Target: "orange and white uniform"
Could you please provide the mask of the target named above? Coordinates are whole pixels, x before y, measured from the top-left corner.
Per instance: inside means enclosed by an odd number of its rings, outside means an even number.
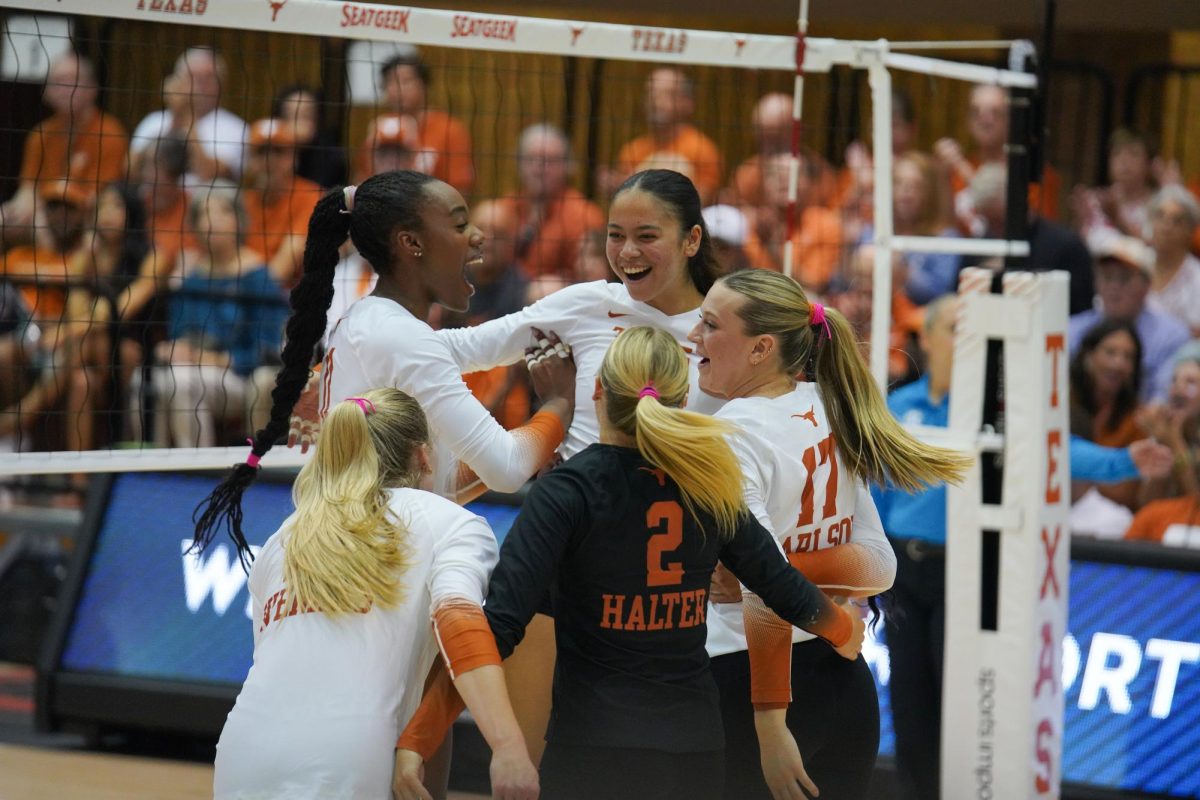
[[[565,287],[519,311],[472,327],[440,330],[436,335],[446,343],[460,371],[468,373],[516,363],[531,343],[531,327],[554,333],[571,346],[577,369],[575,415],[559,452],[566,459],[599,440],[599,425],[591,399],[594,381],[607,350],[621,330],[637,326],[649,326],[671,332],[689,355],[690,387],[687,409],[712,415],[724,401],[699,390],[697,368],[698,360],[686,338],[698,318],[698,308],[670,316],[647,304],[634,300],[622,284],[594,281]]]
[[[752,397],[731,400],[714,416],[737,425],[740,430],[730,440],[743,471],[748,508],[770,532],[774,533],[790,562],[829,594],[849,596],[872,596],[890,588],[895,577],[896,557],[883,532],[879,514],[864,483],[855,479],[845,464],[834,439],[819,389],[813,383],[799,382],[791,393],[774,398]],[[710,658],[747,649],[742,603],[714,604],[709,611],[708,649]],[[800,629],[791,629],[791,643],[814,638]]]
[[[395,301],[369,295],[353,304],[331,333],[322,370],[321,415],[334,403],[374,388],[391,386],[407,393],[418,401],[428,420],[433,451],[434,490],[446,497],[454,497],[459,486],[459,462],[466,464],[487,487],[497,491],[514,492],[549,459],[565,434],[556,416],[540,411],[521,429],[507,432],[471,393],[447,347],[430,326]]]
[[[290,517],[260,550],[249,576],[254,647],[253,663],[217,744],[214,779],[215,799],[300,800],[323,798],[390,797],[395,741],[419,704],[426,677],[439,651],[430,624],[431,610],[457,599],[480,605],[499,555],[496,540],[486,521],[450,501],[424,491],[402,488],[389,490],[391,511],[404,524],[409,565],[399,577],[403,590],[401,603],[392,608],[369,607],[360,612],[331,617],[317,611],[304,611],[289,597],[283,578],[283,563],[292,521]]]

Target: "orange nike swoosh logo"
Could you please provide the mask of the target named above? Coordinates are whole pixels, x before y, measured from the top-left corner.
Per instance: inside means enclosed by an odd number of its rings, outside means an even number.
[[[610,311],[608,311],[608,316],[611,318],[617,318],[627,316],[629,315],[626,313],[621,313]]]

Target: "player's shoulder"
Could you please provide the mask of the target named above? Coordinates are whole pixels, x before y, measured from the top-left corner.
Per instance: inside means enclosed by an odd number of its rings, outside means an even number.
[[[390,507],[403,518],[419,516],[438,524],[457,524],[475,518],[477,515],[460,505],[438,494],[420,489],[403,487],[390,490]]]
[[[428,324],[418,319],[397,303],[386,299],[367,295],[352,304],[339,324],[338,331],[353,342],[387,338],[394,346],[402,342],[407,345],[424,339],[436,339],[435,334]]]

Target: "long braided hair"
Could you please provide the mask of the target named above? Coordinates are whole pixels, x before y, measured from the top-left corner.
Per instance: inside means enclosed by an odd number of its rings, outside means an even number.
[[[421,231],[421,210],[428,185],[437,179],[412,170],[385,172],[368,178],[359,187],[333,190],[319,200],[310,217],[304,254],[302,278],[290,295],[291,313],[286,325],[286,341],[281,354],[282,365],[277,375],[268,423],[251,438],[251,450],[246,462],[236,464],[208,497],[198,505],[192,517],[196,526],[191,552],[203,552],[222,529],[234,543],[243,567],[248,570],[252,555],[242,529],[242,497],[259,473],[259,461],[287,431],[289,417],[311,374],[315,348],[326,331],[327,314],[333,298],[335,269],[339,261],[339,249],[349,236],[359,252],[378,274],[389,270],[392,262],[391,235],[397,225],[412,231]]]

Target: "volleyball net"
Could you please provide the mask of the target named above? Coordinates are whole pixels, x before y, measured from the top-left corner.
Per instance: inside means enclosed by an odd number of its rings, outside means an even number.
[[[23,92],[11,117],[3,191],[4,303],[0,310],[0,445],[0,474],[215,468],[240,460],[246,435],[265,419],[290,287],[298,275],[307,215],[321,189],[405,166],[429,172],[462,190],[489,239],[481,283],[500,281],[510,266],[525,301],[572,282],[606,277],[602,216],[613,187],[634,170],[664,166],[690,175],[713,211],[706,219],[727,265],[789,269],[812,291],[841,308],[873,344],[872,365],[882,384],[914,375],[919,368],[919,305],[893,286],[893,259],[907,252],[964,254],[968,263],[1022,253],[1023,242],[893,235],[893,154],[893,121],[924,151],[943,135],[966,141],[966,106],[973,84],[1030,89],[1030,73],[893,51],[888,43],[805,37],[801,145],[794,149],[791,115],[760,101],[773,93],[791,102],[798,50],[797,37],[626,25],[314,0],[128,0],[103,10],[81,0],[61,0],[50,15],[37,0],[15,0],[4,13],[3,75]],[[370,268],[348,251],[339,269],[333,317],[371,286]],[[499,400],[487,392],[514,382],[479,376],[471,385],[500,414],[528,411],[528,396]],[[212,206],[233,191],[239,242],[231,257]],[[435,315],[435,325],[464,325],[510,309],[494,304],[459,315]],[[540,201],[538,191],[566,183],[573,193],[564,210]],[[64,113],[38,125],[54,92]],[[668,144],[647,134],[656,125],[680,131]],[[87,58],[93,69],[62,66],[70,50]],[[300,463],[299,453],[278,451],[270,459],[278,466]],[[792,195],[800,209],[789,231],[786,209]],[[64,131],[55,119],[89,120]],[[90,111],[92,86],[104,120]],[[919,202],[940,202],[928,185]]]

